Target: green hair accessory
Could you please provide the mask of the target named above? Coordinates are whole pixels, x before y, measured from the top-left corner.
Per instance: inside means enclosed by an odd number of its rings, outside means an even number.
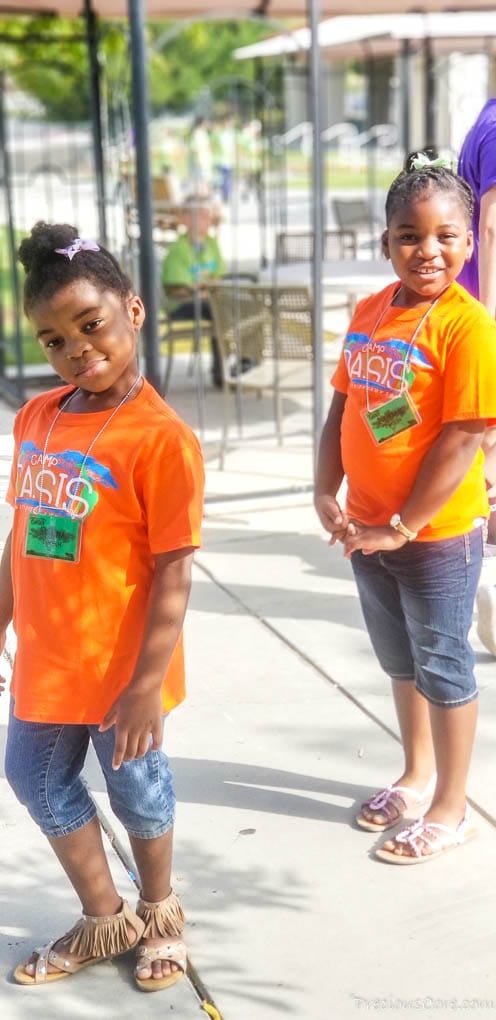
[[[441,168],[452,169],[452,167],[449,160],[444,157],[439,157],[432,159],[427,156],[425,152],[419,152],[416,157],[411,160],[411,168],[414,170],[422,170],[428,168]]]

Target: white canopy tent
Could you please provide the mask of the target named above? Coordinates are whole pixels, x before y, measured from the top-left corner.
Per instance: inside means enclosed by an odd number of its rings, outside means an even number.
[[[401,73],[403,142],[406,149],[410,147],[410,129],[412,98],[408,64],[414,53],[424,53],[425,95],[425,140],[436,138],[434,109],[435,105],[434,57],[455,53],[483,54],[485,58],[496,55],[496,9],[492,11],[467,11],[435,13],[426,12],[398,14],[394,19],[384,14],[369,14],[361,16],[339,16],[320,22],[318,32],[319,49],[326,52],[333,63],[354,60],[366,61],[369,66],[372,60],[401,56],[403,60],[403,69]],[[310,29],[303,27],[292,31],[274,35],[258,43],[234,50],[237,60],[258,59],[275,59],[286,56],[304,55],[311,47]],[[475,114],[469,113],[469,120],[461,127],[462,137]]]
[[[151,382],[158,385],[159,373],[158,336],[158,306],[155,288],[155,267],[152,234],[152,207],[150,179],[148,124],[148,96],[146,74],[145,18],[200,19],[212,15],[237,18],[257,16],[270,22],[276,19],[306,17],[308,22],[309,76],[310,100],[313,124],[321,124],[319,24],[323,16],[384,14],[395,15],[404,14],[416,8],[416,0],[236,0],[230,3],[225,0],[102,0],[18,0],[12,8],[12,1],[4,3],[0,0],[0,12],[21,14],[40,13],[68,16],[85,15],[88,31],[88,40],[94,85],[97,91],[97,72],[95,18],[125,17],[129,18],[132,74],[133,108],[136,139],[138,207],[141,233],[140,256],[141,290],[148,313],[144,328],[145,370]],[[320,131],[314,131],[312,188],[314,243],[313,288],[315,316],[314,369],[314,440],[317,445],[323,419],[323,369],[321,260],[323,221],[321,213],[323,190],[323,173]],[[427,0],[429,13],[466,10],[468,0]],[[477,11],[494,11],[494,0],[476,0],[469,4],[472,17]]]
[[[353,59],[363,55],[363,43],[370,40],[377,44],[373,51],[382,57],[398,53],[402,40],[420,41],[428,37],[439,52],[451,51],[455,46],[457,50],[472,50],[477,45],[487,53],[496,53],[496,10],[488,11],[433,13],[411,13],[399,14],[393,19],[387,15],[339,16],[321,22],[318,31],[318,41],[320,49],[329,49],[337,59]],[[291,32],[275,35],[261,42],[237,49],[234,54],[238,60],[279,56],[308,50],[311,42],[309,29],[305,27]]]

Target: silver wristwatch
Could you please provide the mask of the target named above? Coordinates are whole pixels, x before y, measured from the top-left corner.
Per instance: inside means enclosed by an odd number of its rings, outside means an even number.
[[[414,540],[417,536],[418,533],[412,531],[406,527],[402,521],[399,513],[394,513],[389,522],[390,527],[397,531],[404,537],[409,541]]]

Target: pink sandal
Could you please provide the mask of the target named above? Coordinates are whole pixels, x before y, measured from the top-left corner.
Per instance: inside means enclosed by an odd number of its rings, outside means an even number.
[[[457,827],[449,827],[439,823],[426,822],[422,818],[396,835],[391,841],[397,849],[378,848],[375,853],[379,859],[388,863],[403,865],[409,865],[427,862],[463,844],[477,835],[477,829],[470,821],[472,811],[467,807],[464,817]],[[401,847],[408,847],[408,853],[402,853]]]
[[[355,820],[359,827],[370,832],[383,832],[395,826],[398,822],[411,807],[419,808],[431,802],[436,783],[435,774],[422,792],[412,788],[395,785],[387,787],[375,794],[361,805],[361,809]],[[384,822],[375,822],[367,818],[363,813],[365,808],[384,816]]]
[[[152,903],[139,899],[136,911],[144,923],[143,939],[152,938],[159,938],[163,940],[159,946],[150,946],[142,941],[138,947],[135,974],[136,985],[143,991],[152,992],[167,988],[183,978],[187,967],[187,958],[186,947],[181,935],[185,924],[185,917],[176,894],[172,891],[163,901]],[[153,962],[159,960],[176,964],[177,969],[169,974],[158,978],[141,976],[141,972],[152,968]]]
[[[36,957],[34,961],[26,961],[15,968],[13,976],[16,982],[23,985],[35,985],[55,982],[68,977],[88,967],[127,952],[137,944],[145,929],[143,921],[131,911],[127,902],[123,900],[120,912],[111,916],[94,916],[84,915],[66,935],[34,950]],[[25,969],[30,962],[34,964],[34,972],[31,976]],[[130,937],[127,930],[128,924],[134,931],[134,935]],[[66,947],[60,951],[60,944],[67,943]],[[49,971],[49,965],[58,968],[54,971]]]

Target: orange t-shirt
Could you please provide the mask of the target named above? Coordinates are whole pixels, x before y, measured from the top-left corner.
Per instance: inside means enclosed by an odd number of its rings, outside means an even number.
[[[336,390],[347,395],[341,426],[341,446],[343,466],[348,483],[347,510],[350,515],[368,525],[385,525],[394,512],[400,512],[413,486],[422,461],[445,425],[454,421],[485,419],[489,425],[496,424],[496,324],[481,304],[455,282],[448,288],[431,311],[412,344],[412,337],[428,305],[415,308],[392,307],[391,301],[398,286],[397,281],[379,293],[360,302],[350,323],[339,362],[331,381]],[[448,538],[470,531],[477,520],[489,514],[484,477],[484,455],[479,449],[464,479],[455,492],[418,536],[424,541]],[[366,412],[398,396],[405,387],[421,419],[413,426],[380,444],[374,439],[364,416]]]
[[[96,441],[83,465],[86,451],[111,412],[71,413],[70,407],[57,418],[47,445],[43,475],[41,470],[47,436],[60,404],[73,388],[61,387],[33,399],[18,412],[14,425],[15,453],[7,499],[15,508],[12,537],[13,619],[17,645],[12,685],[16,716],[23,720],[58,723],[99,723],[121,691],[130,683],[141,645],[155,555],[200,544],[204,472],[200,446],[194,434],[146,381],[137,397],[120,408]],[[67,519],[68,508],[81,520],[80,557],[78,563],[24,555],[29,513],[41,503],[46,511]],[[161,695],[165,712],[185,698],[182,635],[164,677]]]

